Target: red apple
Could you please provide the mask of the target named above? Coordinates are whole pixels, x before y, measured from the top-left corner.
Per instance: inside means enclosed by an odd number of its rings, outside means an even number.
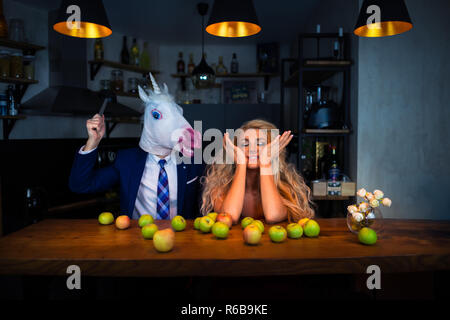
[[[259,243],[261,238],[261,232],[257,225],[251,224],[244,229],[243,234],[244,241],[248,244],[253,245],[255,245]]]
[[[153,242],[155,249],[159,252],[167,252],[173,249],[175,237],[175,233],[171,228],[167,228],[167,229],[156,231],[153,236]]]
[[[130,227],[130,218],[126,215],[122,215],[118,217],[117,216],[115,223],[116,227],[121,230],[122,230],[126,229]]]
[[[230,228],[232,227],[232,223],[233,223],[231,215],[228,213],[221,213],[217,215],[216,222],[222,222],[226,224]]]

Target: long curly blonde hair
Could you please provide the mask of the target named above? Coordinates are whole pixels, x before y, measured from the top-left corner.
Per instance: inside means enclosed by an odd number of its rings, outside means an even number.
[[[284,148],[280,153],[278,162],[279,168],[274,175],[274,180],[283,202],[287,209],[289,222],[296,222],[303,218],[314,218],[313,202],[311,200],[311,190],[305,183],[303,178],[299,175],[294,165],[286,162],[286,151]],[[231,186],[232,181],[236,168],[236,164],[228,164],[223,161],[216,161],[219,159],[223,160],[225,156],[222,149],[216,156],[212,164],[207,167],[206,176],[201,179],[203,187],[201,211],[203,215],[214,210],[214,199],[224,196]],[[271,123],[261,119],[255,119],[245,123],[239,128],[244,131],[251,129],[265,129],[268,133],[268,144],[272,139],[272,130],[277,130],[276,126]],[[233,140],[235,145],[237,145],[236,135]]]

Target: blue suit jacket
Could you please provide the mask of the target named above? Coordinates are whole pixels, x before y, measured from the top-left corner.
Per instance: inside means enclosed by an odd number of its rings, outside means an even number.
[[[116,184],[120,182],[120,205],[121,215],[128,215],[131,219],[134,210],[135,202],[138,190],[143,173],[148,153],[140,148],[132,148],[118,151],[115,161],[112,165],[98,169],[94,169],[97,159],[97,150],[84,155],[76,153],[69,180],[69,187],[73,192],[80,193],[93,193],[106,191]],[[204,165],[190,164],[181,163],[177,165],[177,179],[178,183],[177,198],[177,208],[178,214],[188,219],[192,219],[200,215],[199,206],[199,202],[201,189],[199,182],[204,170]]]

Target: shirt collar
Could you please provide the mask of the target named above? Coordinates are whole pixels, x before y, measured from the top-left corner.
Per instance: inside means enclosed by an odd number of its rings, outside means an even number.
[[[158,156],[153,154],[149,154],[151,159],[153,159],[151,160],[157,164],[159,164],[159,161],[163,159],[166,160],[166,164],[169,164],[172,159],[171,154],[168,154],[166,157],[162,158],[158,157]]]

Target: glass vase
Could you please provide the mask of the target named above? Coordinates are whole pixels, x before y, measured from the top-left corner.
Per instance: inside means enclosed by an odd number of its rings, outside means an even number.
[[[370,207],[365,213],[361,213],[363,217],[359,222],[353,217],[352,213],[347,212],[347,224],[350,231],[355,234],[358,234],[361,229],[365,227],[371,228],[378,234],[382,232],[383,228],[383,218],[382,213],[379,207],[374,208]]]

